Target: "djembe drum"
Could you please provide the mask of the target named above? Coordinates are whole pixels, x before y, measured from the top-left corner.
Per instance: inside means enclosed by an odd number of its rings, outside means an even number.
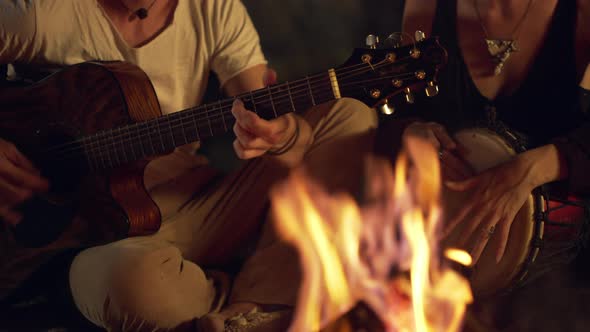
[[[588,205],[582,200],[571,196],[562,198],[550,193],[546,187],[538,187],[531,193],[512,223],[504,256],[500,261],[496,262],[495,255],[500,239],[499,234],[491,234],[488,242],[479,260],[472,268],[470,278],[475,297],[485,297],[520,286],[550,269],[569,262],[575,257],[580,239],[585,231],[585,221],[590,215]],[[525,150],[524,144],[509,130],[503,127],[494,129],[484,128],[472,128],[460,130],[454,135],[457,142],[466,148],[465,161],[478,173],[507,161]],[[456,192],[446,188],[442,192],[445,220],[449,220],[469,197],[471,192]],[[445,240],[443,245],[452,247],[458,242],[463,229],[459,224]],[[481,239],[481,233],[476,231],[468,243],[474,243],[478,235]]]

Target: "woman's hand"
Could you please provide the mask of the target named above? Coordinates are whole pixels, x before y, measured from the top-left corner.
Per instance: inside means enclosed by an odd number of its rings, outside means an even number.
[[[474,173],[470,166],[463,160],[462,155],[466,150],[451,138],[444,126],[434,122],[414,122],[405,129],[402,137],[405,143],[408,137],[418,137],[424,139],[431,143],[439,153],[441,171],[444,179],[456,181],[463,180],[471,177]]]
[[[448,235],[459,223],[466,223],[460,238],[465,242],[457,244],[464,246],[474,232],[479,233],[474,243],[470,244],[474,264],[476,263],[484,249],[491,235],[495,233],[500,237],[495,257],[497,262],[501,260],[505,251],[512,223],[534,188],[547,183],[565,178],[567,172],[563,163],[563,159],[554,145],[547,145],[524,152],[518,155],[510,161],[492,168],[464,181],[447,181],[446,184],[449,189],[457,191],[471,191],[470,198],[450,221],[443,235]]]
[[[39,171],[35,169],[31,162],[23,155],[19,151],[13,144],[4,140],[0,139],[0,218],[12,225],[18,224],[22,217],[18,212],[14,211],[14,207],[25,200],[31,197],[33,194],[46,191],[49,185],[46,179],[41,177]]]
[[[461,242],[456,245],[470,249],[474,264],[477,262],[487,243],[492,234],[496,233],[500,238],[498,247],[495,256],[497,263],[501,260],[505,251],[511,226],[518,212],[522,207],[536,185],[531,179],[531,166],[518,157],[513,160],[494,167],[464,181],[447,181],[446,185],[449,189],[457,191],[470,191],[469,198],[448,223],[444,235],[448,235],[458,224],[465,225],[459,237]],[[467,243],[472,237],[475,231],[476,235],[473,243]]]

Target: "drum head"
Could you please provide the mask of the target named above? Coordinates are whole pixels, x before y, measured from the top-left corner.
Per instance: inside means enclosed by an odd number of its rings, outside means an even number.
[[[495,256],[499,243],[499,233],[493,234],[486,246],[478,262],[473,268],[471,279],[472,289],[475,296],[480,297],[485,297],[505,288],[509,287],[514,278],[523,270],[522,265],[528,256],[531,249],[530,245],[534,228],[534,221],[533,217],[534,209],[532,194],[523,207],[518,213],[511,227],[508,242],[504,256],[500,262],[496,263]],[[455,135],[456,140],[468,150],[465,158],[478,173],[514,158],[515,153],[513,148],[506,143],[500,136],[488,129],[476,128],[459,131]],[[445,222],[449,221],[458,211],[469,198],[472,193],[468,192],[458,193],[443,187],[442,196]],[[444,248],[456,247],[463,229],[460,224],[443,243]],[[485,236],[482,230],[478,228],[467,243],[474,243]],[[467,250],[471,248],[461,248]]]

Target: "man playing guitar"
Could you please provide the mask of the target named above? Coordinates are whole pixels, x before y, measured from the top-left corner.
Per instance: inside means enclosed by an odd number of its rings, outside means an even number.
[[[67,282],[76,306],[88,320],[109,330],[139,330],[170,329],[193,324],[199,317],[220,309],[228,296],[228,285],[201,267],[223,265],[245,255],[264,219],[268,188],[291,168],[305,163],[311,175],[331,190],[354,191],[358,189],[364,153],[369,152],[376,115],[361,102],[344,99],[314,107],[303,116],[286,115],[270,121],[262,119],[236,99],[231,112],[235,118],[233,149],[238,158],[249,160],[222,178],[212,177],[213,171],[195,144],[186,145],[165,156],[154,159],[146,167],[144,184],[161,212],[163,224],[155,235],[129,238],[101,246],[84,249],[73,257]],[[124,61],[138,65],[152,80],[163,114],[169,114],[201,103],[210,70],[217,74],[225,94],[232,96],[261,88],[275,80],[274,73],[269,71],[260,47],[258,36],[242,3],[238,0],[205,1],[149,0],[5,0],[0,3],[0,63],[11,63],[17,69],[32,65],[71,65],[87,61]],[[297,256],[270,234],[268,225],[262,235],[268,241],[254,253],[238,276],[226,315],[249,311],[257,305],[267,304],[293,306],[297,287]],[[21,217],[15,207],[33,195],[46,192],[52,185],[12,142],[0,139],[0,215],[7,225],[18,225]],[[0,247],[0,269],[9,281],[17,275],[28,276],[41,264],[51,259],[52,253],[22,248],[4,233]],[[8,295],[21,282],[8,282],[0,286],[0,297]],[[212,328],[222,329],[225,316],[221,315]]]

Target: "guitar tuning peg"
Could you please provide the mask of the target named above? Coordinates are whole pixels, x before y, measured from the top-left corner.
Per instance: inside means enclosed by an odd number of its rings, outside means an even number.
[[[402,35],[399,33],[392,33],[386,38],[385,43],[387,47],[396,48],[397,48],[401,47],[402,41]]]
[[[392,106],[389,106],[387,98],[381,106],[379,106],[379,108],[380,112],[385,115],[390,115],[394,114],[395,110],[396,109]]]
[[[438,85],[435,84],[434,81],[430,81],[427,83],[427,87],[425,88],[425,92],[426,96],[431,97],[437,96],[439,92],[439,88]]]
[[[406,102],[409,104],[413,104],[415,101],[414,95],[412,93],[410,88],[409,87],[404,90],[405,98]]]
[[[415,33],[415,38],[416,42],[420,42],[426,39],[425,33],[423,31],[417,30]]]
[[[365,42],[367,47],[371,49],[376,49],[378,44],[379,44],[379,37],[375,35],[371,34],[370,34],[366,37],[366,41]]]
[[[381,91],[378,89],[371,89],[369,92],[369,94],[372,98],[377,99],[381,96]]]

